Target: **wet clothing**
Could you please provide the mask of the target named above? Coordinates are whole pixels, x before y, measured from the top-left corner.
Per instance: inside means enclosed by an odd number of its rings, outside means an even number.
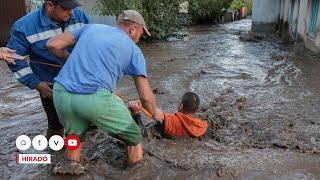
[[[63,86],[58,83],[54,83],[53,95],[54,103],[60,120],[64,127],[66,132],[66,136],[71,134],[76,135],[83,141],[85,140],[86,131],[89,127],[90,123],[94,124],[105,131],[110,135],[122,141],[129,146],[134,146],[142,141],[142,137],[140,129],[132,118],[128,109],[121,98],[120,98],[105,88],[99,89],[96,93],[90,94],[85,94],[81,95],[68,92]]]
[[[156,138],[161,139],[166,137],[166,135],[164,133],[164,121],[160,122],[161,121],[155,121],[157,122],[150,123],[146,126],[144,126],[141,120],[141,115],[139,114],[137,114],[133,116],[133,118],[137,124],[140,128],[142,134],[144,138],[148,138],[151,139]]]
[[[178,112],[174,114],[169,113],[165,113],[165,120],[164,118],[165,124],[164,133],[170,136],[187,137],[199,137],[205,134],[206,131],[208,127],[208,123],[207,122],[200,119],[198,119],[194,117],[186,115],[180,112]]]
[[[77,43],[73,51],[70,55],[64,67],[55,79],[58,82],[64,86],[70,93],[85,94],[91,94],[96,92],[100,89],[105,88],[114,93],[114,91],[118,82],[124,75],[137,76],[147,76],[145,59],[140,49],[123,30],[118,27],[113,27],[105,25],[90,24],[71,32],[77,41]]]
[[[73,50],[64,66],[55,80],[53,95],[54,102],[60,121],[64,126],[66,131],[66,135],[73,134],[79,136],[83,141],[90,122],[98,126],[112,136],[121,140],[129,146],[136,146],[142,139],[141,130],[131,117],[128,109],[120,98],[113,93],[119,80],[123,75],[138,76],[147,76],[146,71],[146,63],[141,51],[138,47],[124,31],[118,28],[105,25],[91,24],[93,25],[86,25],[78,30],[71,32],[77,41]]]
[[[63,129],[63,127],[58,118],[56,110],[54,106],[53,100],[49,98],[42,98],[41,96],[41,101],[44,109],[46,113],[48,120],[48,129],[55,131],[59,131],[59,130]]]
[[[63,62],[49,52],[46,46],[47,41],[52,37],[56,36],[64,32],[59,25],[52,22],[45,13],[45,7],[44,5],[36,10],[31,12],[15,22],[10,33],[10,38],[7,47],[16,50],[16,53],[20,55],[30,55],[30,60],[35,61],[63,65]],[[60,68],[33,63],[28,64],[24,61],[16,61],[16,65],[9,65],[9,67],[19,82],[33,89],[42,81],[53,82],[53,78],[59,73]],[[70,18],[70,20],[64,24],[65,31],[72,31],[90,22],[89,18],[79,9],[77,8],[72,10],[73,14]],[[68,51],[71,52],[72,48],[69,48]]]
[[[165,136],[174,137],[199,137],[203,136],[206,132],[208,127],[208,123],[205,121],[189,116],[186,115],[180,112],[178,112],[174,114],[169,113],[165,113],[165,118],[163,122],[157,122],[152,124],[145,127],[144,128],[141,122],[140,118],[137,114],[134,118],[136,122],[140,127],[143,133],[144,137],[151,138],[158,137],[156,138],[161,138]]]
[[[52,22],[45,13],[45,5],[42,5],[41,7],[18,20],[14,24],[10,33],[10,38],[7,47],[16,50],[16,53],[20,55],[30,55],[30,60],[40,62],[63,65],[63,62],[49,52],[46,46],[47,41],[52,37],[59,35],[66,31],[72,31],[90,22],[90,21],[84,12],[77,8],[72,10],[73,13],[68,22],[67,22],[62,25],[58,25]],[[27,62],[18,60],[20,61],[16,61],[16,65],[9,65],[9,67],[19,82],[32,89],[34,89],[42,81],[53,82],[53,78],[58,75],[60,68],[33,63],[28,64]],[[51,132],[61,132],[63,128],[57,117],[56,111],[54,107],[52,99],[45,99],[41,98],[42,103],[48,119],[48,134],[54,134]],[[72,48],[69,48],[68,51],[71,52]]]

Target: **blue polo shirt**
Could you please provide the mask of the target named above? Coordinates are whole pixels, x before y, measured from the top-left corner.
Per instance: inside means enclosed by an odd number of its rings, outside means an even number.
[[[147,77],[146,68],[146,63],[143,54],[139,48],[122,29],[105,25],[92,24],[83,26],[83,27],[72,32],[77,42],[66,63],[58,75],[54,80],[64,86],[67,91],[77,94],[93,94],[101,88],[105,88],[112,92],[114,92],[118,82],[124,75],[134,76],[143,76]]]
[[[10,38],[7,47],[16,50],[17,54],[22,55],[29,55],[31,60],[34,61],[53,64],[59,65],[63,65],[64,62],[60,60],[49,52],[46,46],[47,41],[51,38],[67,31],[72,31],[83,26],[84,24],[88,24],[90,20],[89,19],[84,12],[77,8],[73,9],[73,13],[68,22],[65,23],[64,30],[58,25],[52,22],[45,13],[45,7],[44,5],[16,21],[13,26],[10,33]],[[53,67],[45,65],[33,63],[28,64],[24,61],[16,61],[16,65],[9,65],[9,67],[16,77],[18,81],[32,89],[36,87],[41,81],[53,82],[53,78],[58,74],[61,68]],[[68,51],[71,52],[72,48],[69,48]]]

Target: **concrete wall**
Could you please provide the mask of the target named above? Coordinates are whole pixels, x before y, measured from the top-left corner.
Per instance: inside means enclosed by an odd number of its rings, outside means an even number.
[[[274,32],[277,28],[277,27],[280,23],[280,21],[281,1],[277,0],[255,0],[253,3],[252,27],[252,31],[255,32]]]
[[[317,24],[318,30],[316,36],[316,38],[310,37],[309,34],[310,13],[311,11],[311,0],[297,0],[295,5],[293,21],[289,26],[289,31],[291,38],[292,39],[298,42],[303,42],[305,46],[306,47],[314,51],[320,52],[320,10],[318,13],[318,26]]]
[[[308,24],[310,16],[307,15],[308,9],[308,1],[304,0],[305,1],[300,1],[300,7],[298,21],[297,36],[297,40],[299,41],[303,40],[304,37],[307,36],[307,32]]]
[[[281,31],[280,35],[282,39],[286,41],[290,39],[295,40],[298,42],[303,42],[306,47],[314,51],[320,52],[320,11],[319,9],[317,29],[318,30],[315,38],[309,36],[309,28],[311,8],[311,4],[312,0],[296,0],[295,4],[291,4],[292,0],[255,0],[253,6],[252,29],[253,32],[270,32],[275,31],[278,26]],[[294,5],[293,12],[290,11]]]
[[[317,33],[315,41],[315,44],[318,51],[319,53],[320,51],[320,11],[319,9],[318,16],[318,23],[317,30],[318,28]],[[319,8],[320,10],[320,7]]]
[[[291,0],[286,0],[285,2],[285,6],[281,8],[284,8],[284,18],[282,27],[281,32],[281,39],[284,41],[288,41],[290,39],[289,30],[289,24],[288,22],[291,4]]]
[[[305,33],[303,37],[303,40],[306,47],[314,51],[320,52],[320,8],[319,6],[318,18],[317,31],[316,38],[313,38],[308,35],[309,29],[310,18],[311,6],[311,0],[309,0],[307,6],[306,18],[305,27]]]
[[[289,17],[289,21],[291,20],[291,22],[289,22],[289,31],[290,35],[293,38],[291,39],[296,39],[297,34],[298,22],[299,13],[300,9],[299,10],[300,4],[300,0],[296,0],[294,4],[291,4],[290,8],[289,12],[290,10]],[[293,8],[294,10],[292,14],[291,12],[292,8],[291,6],[295,7]],[[293,17],[290,16],[293,15]]]
[[[280,9],[280,20],[283,21],[284,19],[285,8],[286,0],[281,0]]]
[[[289,15],[291,4],[291,0],[286,0],[285,5],[284,9],[285,7],[284,14],[284,22],[288,22]]]

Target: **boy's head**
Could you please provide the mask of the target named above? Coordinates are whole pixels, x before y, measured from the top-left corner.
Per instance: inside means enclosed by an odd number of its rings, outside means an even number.
[[[179,112],[194,114],[199,108],[200,100],[198,95],[192,92],[187,92],[182,96],[178,109]]]

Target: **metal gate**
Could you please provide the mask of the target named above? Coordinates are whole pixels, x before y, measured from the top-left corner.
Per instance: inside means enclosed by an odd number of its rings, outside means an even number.
[[[15,21],[24,15],[25,15],[25,1],[23,0],[0,0],[0,28],[1,26],[0,35],[0,46],[5,46],[8,40],[11,27]]]
[[[319,9],[319,4],[320,6],[319,2],[320,2],[319,0],[312,0],[311,9],[310,17],[309,30],[309,36],[313,38],[315,38],[317,33],[317,25]]]

